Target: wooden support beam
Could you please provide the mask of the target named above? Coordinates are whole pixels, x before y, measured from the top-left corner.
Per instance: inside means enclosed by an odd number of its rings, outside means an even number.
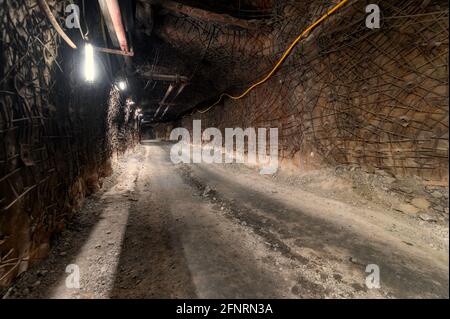
[[[93,49],[99,52],[103,52],[104,53],[117,55],[128,56],[134,56],[134,52],[132,51],[125,51],[113,49],[107,48],[95,47],[94,45]]]
[[[121,51],[125,52],[129,52],[129,49],[126,37],[125,29],[122,21],[122,17],[120,8],[119,4],[117,0],[98,0],[103,17],[108,29],[110,36],[112,42],[114,46],[119,47]]]
[[[168,74],[164,74],[153,72],[148,72],[146,73],[144,72],[140,75],[147,79],[157,81],[162,81],[180,83],[180,82],[185,83],[189,81],[188,77],[175,74],[176,75]]]
[[[41,9],[45,14],[55,29],[58,33],[65,41],[68,45],[74,49],[78,48],[77,47],[74,43],[68,36],[61,27],[52,12],[46,1],[47,0],[38,0],[38,3]]]
[[[202,21],[239,27],[245,29],[257,29],[261,26],[259,24],[249,20],[241,19],[225,14],[220,14],[194,7],[179,3],[174,1],[166,0],[144,0],[167,10],[202,20]]]

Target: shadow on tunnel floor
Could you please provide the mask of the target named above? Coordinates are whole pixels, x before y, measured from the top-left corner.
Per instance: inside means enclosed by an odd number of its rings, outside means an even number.
[[[151,199],[146,198],[146,194],[137,194],[140,199],[139,203],[133,203],[130,208],[114,284],[110,296],[112,298],[145,298],[196,298],[195,288],[183,252],[182,245],[170,229],[173,222],[170,211],[163,207],[156,207]]]

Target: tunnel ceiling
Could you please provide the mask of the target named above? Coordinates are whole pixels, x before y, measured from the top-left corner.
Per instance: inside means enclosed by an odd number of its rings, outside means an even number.
[[[210,106],[222,92],[239,93],[249,85],[267,74],[296,37],[305,29],[339,2],[276,0],[207,1],[176,1],[137,0],[136,5],[134,36],[134,49],[136,54],[133,59],[134,73],[139,84],[135,92],[145,112],[145,119],[158,122],[177,119],[197,108],[201,109]],[[366,16],[365,7],[370,1],[351,1],[312,32],[297,47],[284,64],[280,81],[284,81],[287,88],[309,80],[308,76],[314,76],[309,63],[344,48],[370,45],[370,41],[383,43],[383,39],[402,35],[403,41],[410,42],[411,48],[419,45],[413,34],[423,29],[440,34],[438,29],[446,28],[445,24],[436,23],[432,30],[414,17],[419,9],[437,13],[444,12],[448,5],[445,1],[424,1],[420,6],[411,1],[383,1],[383,15],[389,18],[381,29],[372,32],[373,40],[363,43],[369,35],[364,23]],[[337,75],[359,71],[347,69],[344,64],[357,66],[369,62],[374,50],[364,47],[368,55],[364,56],[355,50],[355,55],[340,58],[341,67],[334,65],[329,68]],[[391,22],[407,15],[415,22],[402,26]],[[154,81],[153,74],[173,75],[172,81]],[[395,62],[388,52],[381,53]],[[408,51],[402,58],[408,61]]]
[[[166,121],[174,119],[196,107],[206,106],[223,91],[237,92],[247,84],[268,72],[297,32],[305,28],[308,22],[329,7],[321,4],[307,1],[273,1],[269,0],[247,1],[158,1],[138,0],[136,6],[135,41],[135,51],[134,66],[142,91],[137,92],[148,119],[155,121]],[[153,81],[151,74],[170,74],[186,78],[186,85],[174,83],[171,93],[167,94],[171,82]]]
[[[135,41],[134,45],[136,54],[134,61],[135,73],[139,80],[140,91],[136,92],[147,118],[156,121],[173,120],[196,106],[201,106],[202,102],[206,104],[224,90],[241,86],[266,71],[273,61],[273,37],[272,33],[277,9],[273,1],[266,0],[254,1],[153,1],[141,0],[136,3]],[[154,81],[152,75],[156,73],[176,76],[174,81]],[[172,91],[168,92],[171,83],[173,86]],[[181,82],[177,77],[183,78]]]

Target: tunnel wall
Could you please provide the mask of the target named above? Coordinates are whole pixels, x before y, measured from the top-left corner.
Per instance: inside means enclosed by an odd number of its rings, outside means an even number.
[[[111,156],[125,151],[127,147],[133,146],[137,139],[136,129],[137,125],[131,109],[127,107],[117,91],[107,82],[88,85],[80,78],[81,63],[78,52],[66,47],[37,6],[36,1],[0,1],[0,157],[0,287],[6,287],[14,277],[26,270],[31,264],[45,257],[49,251],[52,236],[64,228],[65,224],[80,208],[85,197],[100,189],[102,178],[111,173]],[[52,8],[62,14],[65,2],[48,1]]]
[[[159,136],[167,137],[171,127],[188,127],[192,132],[192,119],[201,119],[203,129],[207,127],[219,127],[224,133],[224,127],[275,127],[279,129],[279,137],[281,165],[299,172],[326,166],[355,165],[372,172],[380,169],[391,173],[396,176],[418,176],[424,179],[436,181],[448,181],[448,1],[430,1],[425,7],[413,1],[385,1],[380,4],[383,13],[381,29],[370,29],[365,26],[365,5],[371,2],[359,1],[348,7],[338,15],[332,17],[311,33],[296,49],[276,75],[242,99],[236,101],[227,98],[204,114],[196,113],[184,116],[180,121],[158,127]],[[280,48],[286,48],[300,31],[295,19],[286,18],[286,23],[278,26],[276,42],[272,51],[280,53]],[[209,103],[203,103],[199,109],[207,109]]]

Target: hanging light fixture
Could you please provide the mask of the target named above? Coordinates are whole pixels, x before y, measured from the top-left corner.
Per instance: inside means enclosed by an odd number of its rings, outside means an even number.
[[[84,66],[85,80],[89,82],[93,82],[95,77],[95,73],[94,54],[94,50],[92,45],[90,44],[86,44],[85,47],[85,57]]]
[[[125,81],[120,81],[118,84],[119,89],[123,91],[127,88],[127,86]]]

